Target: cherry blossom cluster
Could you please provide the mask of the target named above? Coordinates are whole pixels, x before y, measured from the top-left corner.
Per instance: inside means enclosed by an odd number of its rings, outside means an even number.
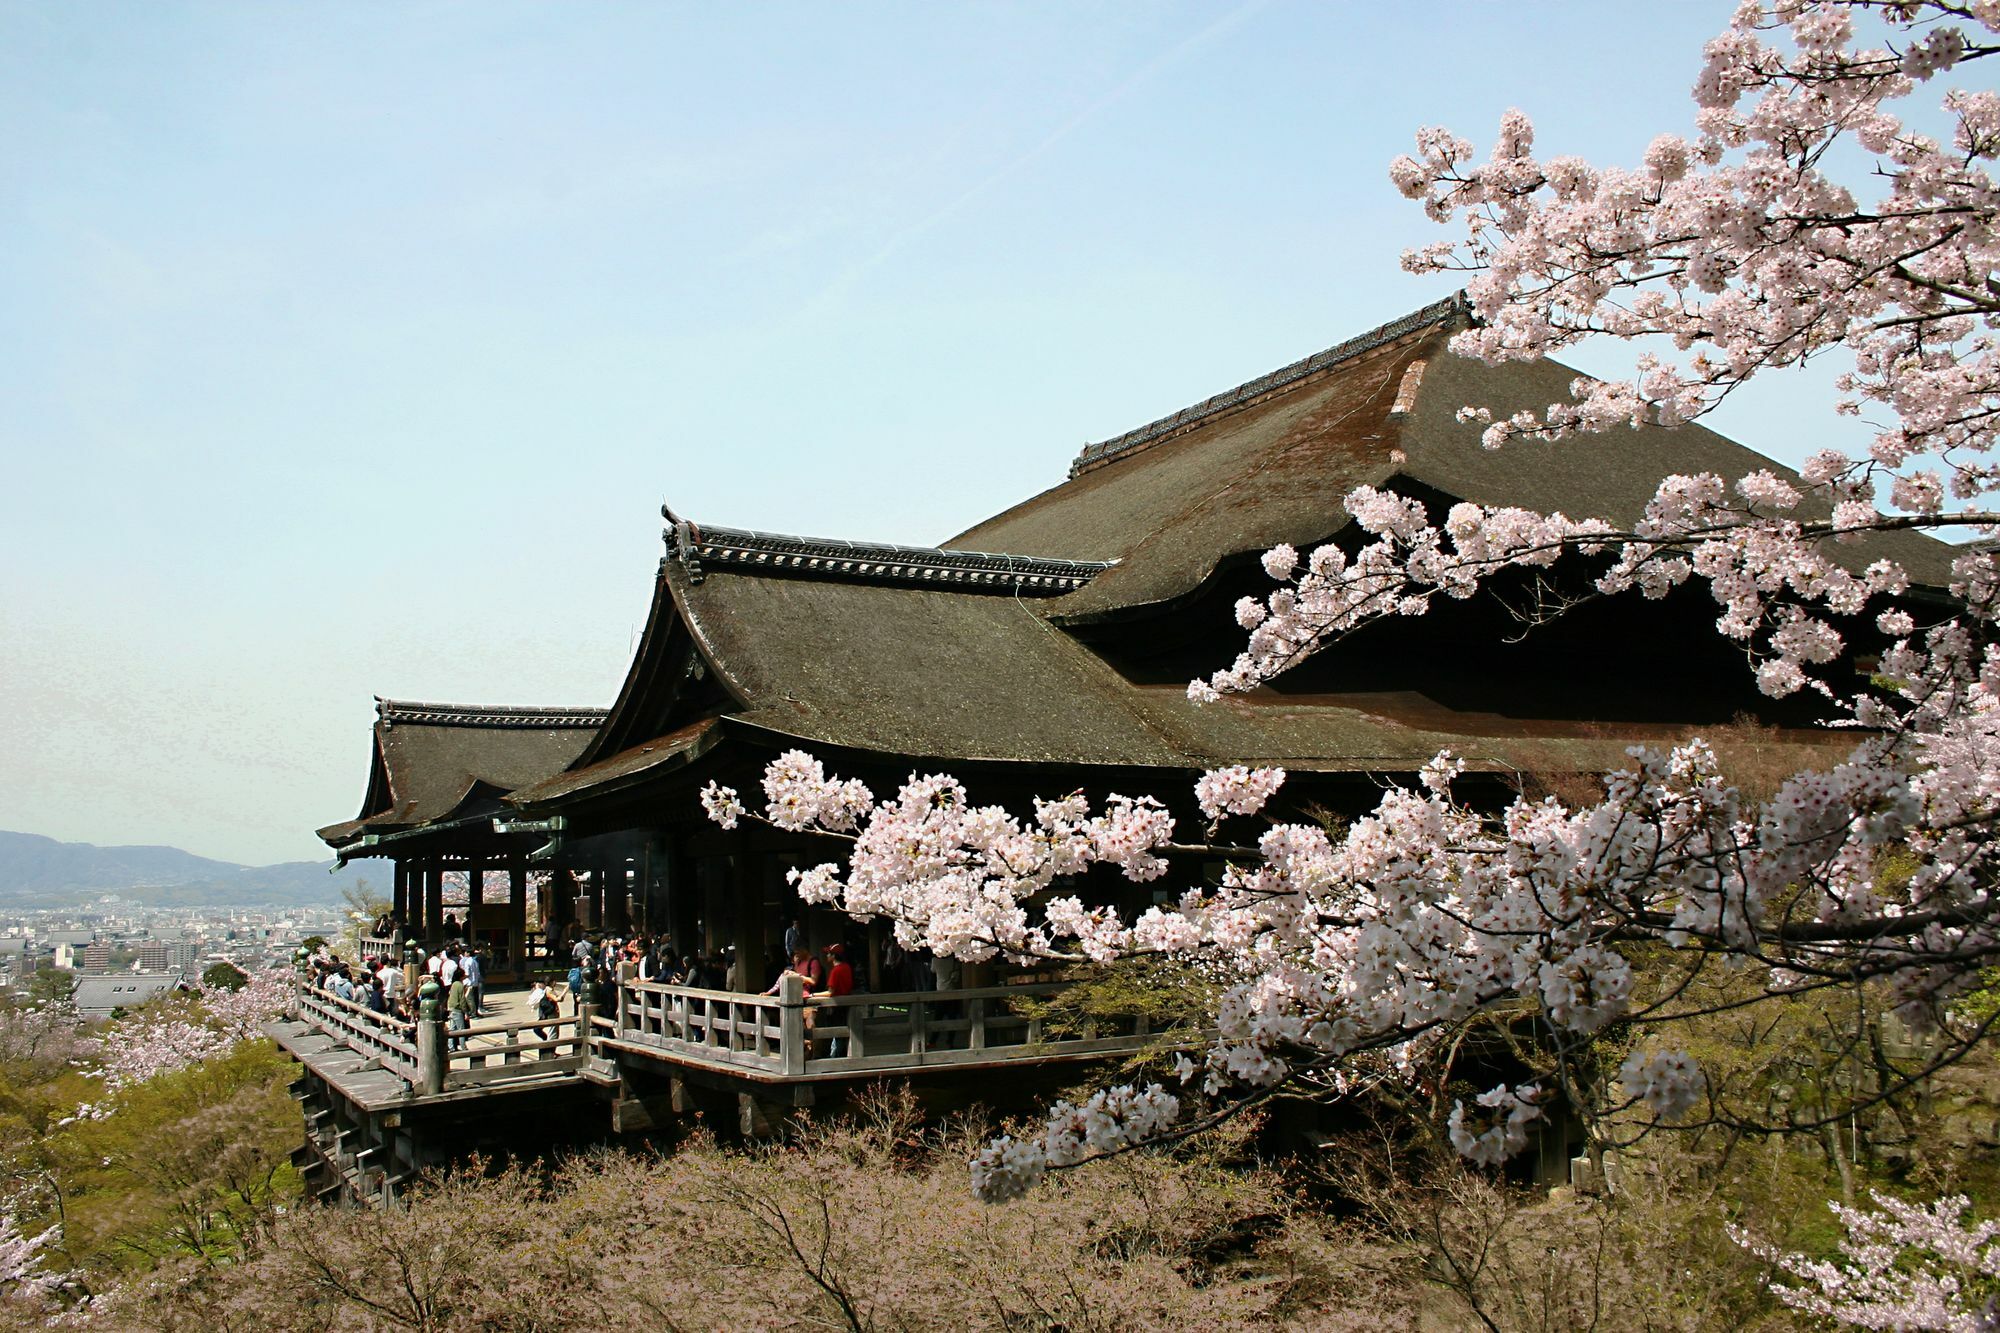
[[[262,1036],[263,1026],[290,1004],[295,984],[285,972],[273,970],[254,973],[239,989],[205,985],[196,987],[197,1006],[156,1014],[141,1012],[112,1025],[102,1037],[101,1067],[108,1088],[114,1090],[223,1055],[242,1042]]]
[[[2000,1221],[1966,1224],[1967,1198],[1953,1195],[1923,1207],[1872,1191],[1872,1209],[1828,1205],[1845,1228],[1838,1262],[1783,1252],[1732,1224],[1730,1237],[1795,1280],[1796,1284],[1773,1283],[1771,1290],[1789,1307],[1861,1328],[1977,1333],[1991,1327],[1991,1300],[2000,1283]]]
[[[1196,783],[1195,794],[1199,807],[1212,821],[1228,815],[1249,815],[1260,811],[1286,779],[1284,770],[1275,768],[1251,768],[1238,765],[1208,772]]]
[[[1562,1042],[1581,1042],[1617,1019],[1647,1020],[1633,1005],[1633,971],[1616,942],[1640,933],[1687,951],[1720,951],[1819,977],[1863,969],[1909,982],[1912,1012],[1939,998],[1933,969],[1967,977],[1985,950],[1983,923],[1937,915],[1983,904],[1983,888],[1940,871],[1899,879],[1883,871],[1885,850],[1938,846],[1955,834],[1925,825],[1923,798],[1886,738],[1867,737],[1844,765],[1794,778],[1769,803],[1749,803],[1723,780],[1713,749],[1698,740],[1667,751],[1636,747],[1595,806],[1519,799],[1496,820],[1452,795],[1463,765],[1446,754],[1427,766],[1416,789],[1393,789],[1337,838],[1315,824],[1275,823],[1261,834],[1256,858],[1133,918],[1053,889],[1057,879],[1102,863],[1142,882],[1162,873],[1173,821],[1155,803],[1117,798],[1096,818],[1080,795],[1037,803],[1033,822],[971,803],[951,778],[915,777],[894,798],[859,811],[842,804],[820,832],[859,822],[846,870],[831,862],[793,877],[801,896],[864,917],[888,917],[905,945],[972,961],[1169,956],[1200,964],[1223,982],[1211,1046],[1184,1074],[1208,1095],[1264,1086],[1370,1052],[1401,1052],[1503,1000],[1531,1000]],[[1530,1090],[1501,1090],[1459,1120],[1461,1145],[1483,1161],[1517,1144],[1537,1102]],[[1952,771],[1926,770],[1953,822],[2000,816],[1994,753],[1980,749]],[[1626,1069],[1632,1095],[1665,1119],[1686,1112],[1699,1092],[1701,1076],[1680,1056],[1657,1056]],[[785,757],[777,815],[839,801],[849,785]],[[1905,915],[1912,928],[1857,933],[1873,942],[1858,945],[1846,927],[1858,911]],[[1782,894],[1787,915],[1774,922],[1765,905]],[[1026,1149],[993,1160],[997,1172]]]
[[[1528,1126],[1542,1117],[1547,1093],[1531,1084],[1516,1088],[1498,1086],[1476,1097],[1476,1109],[1469,1111],[1462,1100],[1456,1103],[1448,1121],[1448,1135],[1455,1149],[1468,1160],[1481,1165],[1497,1165],[1520,1151],[1528,1141]]]
[[[1028,906],[1061,879],[1095,864],[1115,865],[1129,878],[1143,882],[1164,875],[1168,862],[1157,852],[1172,840],[1174,819],[1156,800],[1113,795],[1102,814],[1093,815],[1081,794],[1036,803],[1034,821],[1024,822],[998,806],[973,806],[960,782],[944,776],[912,777],[891,801],[877,802],[860,782],[828,777],[819,762],[796,750],[775,759],[763,777],[767,802],[760,817],[779,828],[848,834],[855,842],[846,870],[830,862],[789,876],[803,901],[837,905],[858,917],[883,916],[892,920],[902,946],[981,962],[1000,954],[1016,960],[1048,955],[1056,938],[1077,940],[1091,956],[1110,957],[1132,946],[1131,932],[1110,915],[1086,907],[1076,898],[1056,898],[1035,921]],[[710,783],[701,798],[711,820],[728,829],[747,813],[736,791]],[[1283,775],[1245,780],[1274,790]],[[1241,792],[1232,798],[1242,805],[1252,799]]]
[[[44,1269],[41,1254],[59,1232],[54,1226],[35,1235],[24,1234],[12,1213],[0,1209],[0,1301],[15,1296],[31,1296],[53,1291],[66,1280],[66,1275]]]
[[[1066,1167],[1155,1139],[1172,1127],[1180,1114],[1179,1100],[1155,1084],[1138,1090],[1128,1085],[1104,1090],[1078,1104],[1058,1103],[1052,1110],[1044,1133],[1027,1141],[1003,1135],[977,1153],[970,1167],[974,1194],[988,1202],[1001,1202],[1024,1195],[1053,1168]]]
[[[1571,401],[1488,425],[1489,445],[1520,436],[1554,438],[1621,425],[1678,424],[1704,414],[1746,378],[1846,346],[1856,363],[1840,380],[1842,412],[1878,408],[1890,418],[1860,470],[1896,469],[1924,457],[1942,471],[1906,472],[1898,507],[1934,513],[1947,492],[1963,498],[1991,490],[1994,472],[1976,456],[1989,449],[2000,392],[2000,359],[1987,329],[2000,300],[1986,280],[2000,263],[1991,162],[2000,152],[2000,98],[1989,91],[1946,91],[1937,99],[1952,130],[1949,143],[1911,130],[1891,108],[1939,75],[1995,55],[2000,16],[1992,7],[1919,0],[1893,6],[1745,0],[1725,33],[1708,44],[1695,89],[1695,136],[1659,135],[1637,168],[1598,168],[1572,157],[1536,158],[1532,123],[1518,110],[1504,116],[1492,157],[1476,165],[1471,144],[1442,128],[1419,133],[1417,155],[1393,163],[1391,181],[1438,222],[1461,221],[1465,238],[1409,251],[1404,264],[1414,272],[1470,271],[1467,297],[1480,323],[1455,339],[1455,350],[1491,361],[1535,359],[1598,333],[1669,341],[1679,357],[1645,356],[1629,381],[1578,381]],[[1847,151],[1862,154],[1881,193],[1869,201],[1829,173]],[[1861,45],[1855,20],[1866,20],[1878,45]]]
[[[1280,586],[1235,608],[1247,640],[1233,664],[1188,688],[1197,703],[1257,687],[1359,626],[1481,594],[1496,576],[1585,579],[1597,594],[1657,598],[1696,582],[1715,598],[1717,632],[1743,646],[1759,689],[1775,698],[1810,690],[1856,737],[1839,761],[1793,776],[1769,801],[1746,800],[1702,742],[1634,750],[1594,803],[1520,799],[1496,816],[1453,795],[1462,764],[1445,755],[1342,830],[1266,821],[1251,857],[1131,918],[1065,888],[1094,864],[1149,882],[1167,873],[1173,822],[1155,802],[1116,797],[1096,816],[1079,794],[1035,803],[1033,819],[972,804],[952,777],[920,776],[884,802],[795,752],[765,775],[765,820],[853,838],[852,856],[796,875],[805,899],[892,920],[903,945],[973,960],[1164,955],[1195,965],[1219,984],[1212,1042],[1178,1072],[1213,1098],[1302,1078],[1337,1087],[1357,1060],[1405,1070],[1454,1027],[1500,1006],[1532,1017],[1560,1056],[1619,1022],[1643,1029],[1672,1017],[1642,998],[1626,950],[1639,941],[1680,957],[1754,964],[1775,998],[1822,985],[1886,984],[1911,1022],[1948,1022],[1948,1004],[2000,951],[1993,828],[2000,822],[2000,567],[1987,549],[1957,555],[1946,600],[1856,542],[1889,530],[2000,530],[2000,514],[1967,507],[2000,488],[1991,452],[2000,411],[2000,199],[1989,166],[2000,153],[2000,95],[1945,91],[1949,143],[1911,131],[1890,109],[1929,81],[2000,53],[2000,5],[1750,0],[1703,55],[1694,137],[1661,136],[1632,170],[1535,156],[1529,119],[1510,112],[1488,162],[1448,131],[1427,129],[1390,174],[1438,222],[1460,220],[1466,239],[1413,252],[1409,268],[1467,270],[1471,326],[1453,337],[1454,351],[1491,362],[1540,359],[1595,334],[1659,342],[1626,381],[1577,380],[1570,401],[1503,418],[1468,406],[1488,445],[1694,421],[1752,376],[1838,351],[1852,358],[1836,409],[1885,421],[1866,457],[1821,451],[1795,477],[1767,468],[1736,479],[1702,472],[1666,476],[1635,523],[1460,503],[1440,516],[1391,486],[1354,489],[1318,547],[1269,550],[1262,567]],[[1521,1147],[1549,1089],[1498,1087],[1453,1110],[1450,1137],[1469,1158],[1490,1163]],[[1709,1089],[1685,1054],[1643,1045],[1618,1072],[1627,1103],[1662,1121],[1690,1116]],[[1215,823],[1259,814],[1283,776],[1240,769],[1205,775],[1195,801]],[[1003,1196],[1064,1161],[1043,1141],[1005,1140],[981,1156],[984,1192]],[[710,784],[702,804],[725,828],[751,815],[735,792]],[[1881,187],[1871,201],[1831,177],[1859,151]],[[1870,630],[1889,641],[1858,691],[1853,635]],[[1857,17],[1880,32],[1875,46],[1858,41]]]
[[[1634,1050],[1622,1064],[1619,1073],[1620,1087],[1628,1097],[1643,1104],[1653,1117],[1662,1122],[1678,1121],[1698,1104],[1706,1088],[1706,1080],[1700,1069],[1688,1055],[1681,1051]]]

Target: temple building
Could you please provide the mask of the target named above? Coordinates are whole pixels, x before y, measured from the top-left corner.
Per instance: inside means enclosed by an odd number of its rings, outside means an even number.
[[[529,857],[538,839],[496,830],[495,817],[507,814],[501,796],[560,772],[576,758],[606,716],[602,709],[487,707],[377,700],[365,794],[358,817],[317,830],[339,858],[380,857],[392,860],[393,910],[415,939],[441,939],[450,915],[460,935],[478,939],[488,952],[496,981],[523,976],[525,959],[544,950],[528,929]],[[465,901],[446,906],[447,876]]]
[[[1066,480],[930,549],[705,525],[670,511],[648,621],[627,678],[608,711],[380,704],[361,816],[320,831],[340,856],[393,860],[397,909],[415,936],[439,937],[443,875],[471,873],[470,920],[507,975],[568,965],[559,941],[589,929],[666,937],[675,956],[738,959],[737,991],[747,997],[769,986],[784,929],[797,919],[814,945],[845,938],[876,1007],[845,1010],[851,1044],[836,1057],[787,1026],[796,1006],[658,986],[621,999],[589,1045],[631,1085],[639,1063],[796,1088],[869,1074],[1101,1055],[1143,1032],[1088,1039],[1057,1051],[1028,1024],[1003,1032],[996,967],[967,967],[948,1023],[889,968],[884,929],[799,905],[786,872],[840,857],[840,843],[750,823],[726,832],[704,819],[697,794],[711,780],[739,789],[756,809],[761,770],[777,754],[800,748],[886,797],[913,773],[952,772],[977,800],[1025,811],[1032,796],[1151,794],[1196,831],[1191,783],[1207,767],[1279,764],[1291,773],[1273,815],[1359,814],[1444,748],[1466,760],[1470,787],[1497,804],[1516,791],[1563,790],[1624,762],[1626,746],[1751,721],[1765,762],[1808,765],[1830,744],[1810,697],[1775,701],[1758,694],[1740,643],[1721,636],[1705,585],[1659,598],[1592,595],[1590,561],[1577,556],[1540,575],[1499,578],[1475,597],[1368,624],[1266,686],[1201,707],[1188,701],[1186,683],[1229,663],[1243,643],[1235,602],[1273,590],[1258,558],[1274,545],[1362,544],[1342,499],[1364,483],[1421,501],[1437,518],[1459,500],[1635,523],[1665,473],[1790,471],[1698,425],[1486,450],[1458,409],[1478,403],[1499,417],[1565,400],[1576,373],[1554,363],[1490,366],[1452,355],[1445,344],[1468,316],[1456,298],[1433,305],[1079,453]],[[1910,570],[1919,602],[1948,582],[1949,548],[1921,535],[1892,533],[1837,549],[1856,568],[1888,555]],[[1104,873],[1086,891],[1137,909],[1157,891]],[[1181,881],[1218,868],[1190,858]]]
[[[723,951],[765,961],[794,911],[784,871],[831,855],[824,841],[747,827],[727,834],[703,820],[696,794],[711,779],[754,794],[763,764],[795,747],[886,795],[914,771],[952,771],[981,799],[1011,802],[1074,790],[1154,794],[1186,814],[1191,780],[1208,766],[1233,763],[1284,765],[1290,804],[1350,812],[1372,804],[1381,779],[1409,774],[1444,747],[1501,789],[1604,770],[1622,762],[1625,747],[1748,716],[1780,728],[1771,742],[1812,752],[1812,703],[1761,697],[1703,588],[1587,600],[1546,624],[1524,625],[1519,608],[1541,589],[1505,579],[1477,598],[1366,626],[1268,686],[1203,708],[1187,701],[1186,681],[1226,663],[1242,643],[1233,603],[1272,589],[1256,560],[1269,547],[1359,541],[1340,501],[1361,483],[1419,498],[1437,515],[1457,500],[1636,521],[1664,468],[1737,476],[1771,462],[1697,425],[1487,451],[1457,408],[1479,402],[1499,416],[1563,399],[1575,373],[1552,363],[1491,367],[1451,355],[1444,344],[1466,315],[1449,299],[1080,453],[1064,482],[930,549],[781,535],[703,525],[671,513],[651,611],[631,671],[608,713],[381,704],[363,817],[321,831],[340,854],[394,857],[400,903],[433,929],[439,869],[478,864],[519,876],[530,862],[590,872],[580,892],[560,884],[542,918],[550,925],[670,933],[677,953]],[[1946,582],[1947,547],[1912,533],[1850,547],[1858,563],[1893,554],[1923,583]]]

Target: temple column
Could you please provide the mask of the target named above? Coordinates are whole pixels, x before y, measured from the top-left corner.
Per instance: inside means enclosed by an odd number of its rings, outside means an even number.
[[[735,913],[733,939],[737,962],[738,990],[747,993],[758,993],[764,988],[763,976],[766,950],[767,932],[763,903],[766,857],[747,855],[730,858],[731,876],[730,890],[734,901]]]
[[[479,858],[469,858],[467,871],[468,901],[462,933],[469,943],[477,946],[477,936],[473,924],[478,908],[484,904],[484,876],[487,862]]]
[[[544,932],[553,952],[559,952],[570,927],[576,920],[575,904],[578,888],[573,872],[566,867],[552,870],[549,882],[549,902],[544,917]]]
[[[523,863],[515,859],[509,866],[510,893],[508,906],[507,939],[509,966],[518,980],[526,980],[527,967],[526,952],[526,901],[528,890],[528,873]]]
[[[443,899],[443,871],[436,858],[427,858],[422,869],[424,903],[422,936],[428,945],[441,940],[444,914]]]
[[[670,836],[663,842],[662,867],[668,926],[674,953],[678,956],[703,954],[703,943],[697,934],[702,910],[701,901],[690,871],[690,865],[681,840]]]
[[[605,929],[620,936],[628,933],[630,924],[629,903],[631,883],[631,872],[628,864],[622,861],[606,871],[604,877]]]
[[[406,867],[400,860],[392,861],[392,912],[397,920],[404,924],[407,934],[409,923],[408,909],[409,905],[408,874]]]

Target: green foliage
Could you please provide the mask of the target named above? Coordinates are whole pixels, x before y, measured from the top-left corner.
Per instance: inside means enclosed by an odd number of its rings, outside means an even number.
[[[131,1086],[115,1095],[108,1115],[63,1126],[41,1143],[39,1156],[60,1185],[63,1199],[65,1264],[97,1272],[144,1270],[167,1258],[186,1257],[205,1263],[240,1259],[259,1226],[299,1193],[299,1179],[288,1158],[299,1137],[298,1110],[285,1091],[291,1075],[291,1062],[267,1041],[245,1043],[225,1056]]]
[[[1107,964],[1071,970],[1064,978],[1076,982],[1066,990],[1045,999],[1022,998],[1011,1002],[1016,1011],[1041,1020],[1049,1036],[1077,1036],[1085,1023],[1118,1023],[1144,1016],[1154,1031],[1177,1026],[1199,1029],[1206,1024],[1221,990],[1212,979],[1182,962],[1156,956],[1138,955]]]
[[[73,994],[76,984],[76,974],[68,969],[54,968],[42,968],[28,975],[27,992],[28,1002],[32,1005],[67,1002]]]
[[[1952,1005],[1953,1016],[1972,1026],[1986,1026],[1992,1024],[2000,1014],[2000,968],[1985,968],[1980,973],[1980,985],[1959,998]]]
[[[201,975],[201,984],[206,987],[225,989],[233,992],[241,989],[249,980],[248,974],[231,962],[220,961],[209,966]]]

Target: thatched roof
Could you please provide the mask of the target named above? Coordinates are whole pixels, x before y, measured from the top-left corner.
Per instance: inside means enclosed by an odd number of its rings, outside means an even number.
[[[501,707],[405,702],[378,698],[372,741],[368,787],[358,817],[317,830],[320,838],[339,848],[366,834],[394,831],[448,817],[478,797],[490,799],[563,771],[578,755],[607,714],[600,709]]]
[[[1181,681],[1157,683],[1128,674],[1070,631],[1164,613],[1212,584],[1225,561],[1287,541],[1305,549],[1347,526],[1340,500],[1357,484],[1398,485],[1463,500],[1633,521],[1666,472],[1714,471],[1731,478],[1774,463],[1701,427],[1625,432],[1548,447],[1481,448],[1476,427],[1455,420],[1461,404],[1484,403],[1499,415],[1564,399],[1575,373],[1551,363],[1489,367],[1453,356],[1445,344],[1465,313],[1448,300],[1083,452],[1064,482],[931,550],[703,528],[669,513],[668,549],[641,649],[609,720],[564,775],[515,793],[516,804],[554,804],[628,786],[695,760],[730,736],[865,751],[908,762],[993,761],[1161,769],[1256,761],[1329,772],[1408,772],[1446,746],[1481,768],[1579,771],[1615,766],[1630,741],[1671,737],[1679,727],[1462,711],[1405,689],[1290,694],[1268,689],[1203,709],[1187,702]],[[1837,550],[1845,561],[1900,557],[1920,582],[1943,583],[1950,550],[1929,538],[1900,534]],[[1147,652],[1143,634],[1122,650]],[[1216,665],[1235,648],[1219,642]]]
[[[1291,366],[1106,442],[1085,446],[1066,481],[973,527],[946,543],[1119,563],[1052,610],[1059,623],[1077,623],[1177,599],[1204,582],[1221,559],[1287,542],[1302,548],[1325,541],[1348,523],[1340,500],[1357,485],[1386,486],[1405,479],[1455,499],[1632,523],[1669,473],[1716,472],[1728,481],[1762,467],[1796,478],[1774,461],[1700,426],[1620,430],[1552,445],[1522,443],[1491,451],[1479,444],[1480,426],[1455,419],[1463,405],[1488,406],[1496,419],[1566,400],[1578,372],[1553,362],[1490,366],[1450,354],[1446,344],[1466,316],[1454,299],[1424,308]],[[1885,555],[1901,560],[1919,583],[1945,584],[1951,548],[1920,534],[1902,533],[1833,548],[1837,557],[1857,568]]]

